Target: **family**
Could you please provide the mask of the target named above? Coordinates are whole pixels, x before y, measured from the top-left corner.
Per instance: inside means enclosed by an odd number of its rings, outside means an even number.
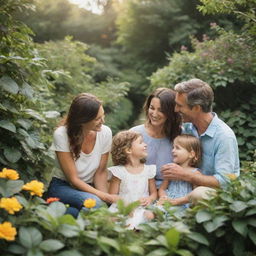
[[[218,187],[225,189],[231,175],[239,176],[240,170],[237,140],[231,128],[221,120],[212,110],[214,95],[212,88],[206,83],[199,79],[192,79],[175,85],[174,90],[166,88],[158,88],[148,97],[144,105],[146,120],[144,124],[117,133],[112,140],[112,133],[110,128],[104,125],[104,111],[101,100],[91,94],[83,93],[74,98],[67,116],[57,128],[54,133],[51,149],[56,153],[56,162],[53,176],[48,189],[48,197],[58,197],[61,202],[70,205],[66,212],[76,217],[83,206],[84,200],[90,198],[96,201],[96,207],[100,207],[105,202],[111,205],[109,211],[117,211],[116,202],[121,198],[126,204],[139,200],[140,206],[135,209],[127,224],[134,228],[141,222],[154,218],[153,214],[144,207],[154,203],[159,207],[167,201],[174,205],[179,205],[185,208],[203,198],[207,198]],[[110,152],[112,156],[113,167],[107,167]]]

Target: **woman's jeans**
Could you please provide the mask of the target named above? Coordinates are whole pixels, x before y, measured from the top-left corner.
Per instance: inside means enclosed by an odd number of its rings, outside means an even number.
[[[66,213],[73,215],[75,217],[77,217],[79,212],[83,207],[84,210],[83,204],[85,200],[90,198],[96,200],[96,204],[95,208],[98,208],[104,204],[104,202],[99,198],[95,195],[90,193],[81,191],[74,188],[67,182],[58,178],[54,177],[53,177],[50,183],[47,193],[47,197],[55,197],[59,198],[62,203],[70,205],[69,206]]]

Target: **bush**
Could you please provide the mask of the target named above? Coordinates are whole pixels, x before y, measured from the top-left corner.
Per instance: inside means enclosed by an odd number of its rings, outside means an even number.
[[[55,198],[51,198],[46,201],[41,198],[43,191],[43,183],[34,180],[24,184],[16,171],[4,168],[0,174],[0,245],[1,251],[5,256],[18,255],[74,256],[91,255],[114,255],[118,256],[141,255],[153,256],[158,255],[180,255],[184,256],[203,255],[228,255],[232,256],[255,255],[256,249],[256,203],[255,199],[256,187],[256,164],[252,163],[246,163],[241,177],[232,181],[226,189],[217,191],[217,195],[208,201],[201,201],[194,207],[182,213],[175,207],[164,206],[169,214],[165,214],[156,208],[153,208],[156,216],[154,221],[141,225],[138,232],[128,230],[125,226],[126,215],[135,207],[131,205],[125,207],[120,201],[119,206],[119,212],[111,214],[105,206],[99,209],[90,208],[86,211],[82,211],[77,219],[65,214],[67,208]],[[92,201],[84,206],[93,207]]]

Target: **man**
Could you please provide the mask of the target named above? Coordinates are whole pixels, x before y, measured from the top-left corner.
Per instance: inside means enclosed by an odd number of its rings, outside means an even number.
[[[183,119],[184,125],[184,133],[191,133],[200,138],[203,152],[202,157],[202,161],[199,167],[201,171],[202,175],[185,171],[183,168],[173,163],[165,165],[162,168],[163,177],[172,180],[183,180],[198,186],[195,190],[191,192],[191,200],[195,202],[199,199],[206,198],[209,191],[214,191],[209,188],[224,187],[230,179],[230,177],[237,177],[240,173],[238,149],[237,141],[234,133],[229,126],[219,119],[216,113],[212,112],[212,107],[214,96],[212,88],[206,83],[199,79],[192,79],[175,85],[175,91],[177,92],[175,101],[176,103],[175,111],[180,113]]]

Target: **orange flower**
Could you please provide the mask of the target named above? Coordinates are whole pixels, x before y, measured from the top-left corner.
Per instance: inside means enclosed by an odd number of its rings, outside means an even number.
[[[0,224],[0,239],[4,239],[8,241],[12,241],[15,240],[15,235],[16,237],[17,232],[15,227],[12,227],[12,224],[9,222],[2,222],[4,223]]]
[[[60,199],[55,197],[51,197],[49,198],[45,201],[49,204],[56,201],[59,201]]]
[[[11,197],[13,198],[1,198],[0,201],[0,208],[2,208],[6,210],[10,214],[14,214],[16,212],[20,211],[22,209],[22,205],[19,202],[16,197]]]
[[[11,169],[4,168],[3,168],[1,173],[0,171],[0,178],[4,178],[12,180],[16,180],[19,179],[19,175],[15,170]]]
[[[83,205],[87,208],[92,208],[96,206],[96,200],[94,199],[88,198],[90,199],[87,199],[85,200]]]
[[[22,190],[26,190],[30,191],[31,196],[32,195],[36,195],[40,197],[42,197],[42,195],[44,191],[44,184],[41,182],[36,181],[38,180],[34,180],[30,182],[25,184],[22,188],[24,189]]]

